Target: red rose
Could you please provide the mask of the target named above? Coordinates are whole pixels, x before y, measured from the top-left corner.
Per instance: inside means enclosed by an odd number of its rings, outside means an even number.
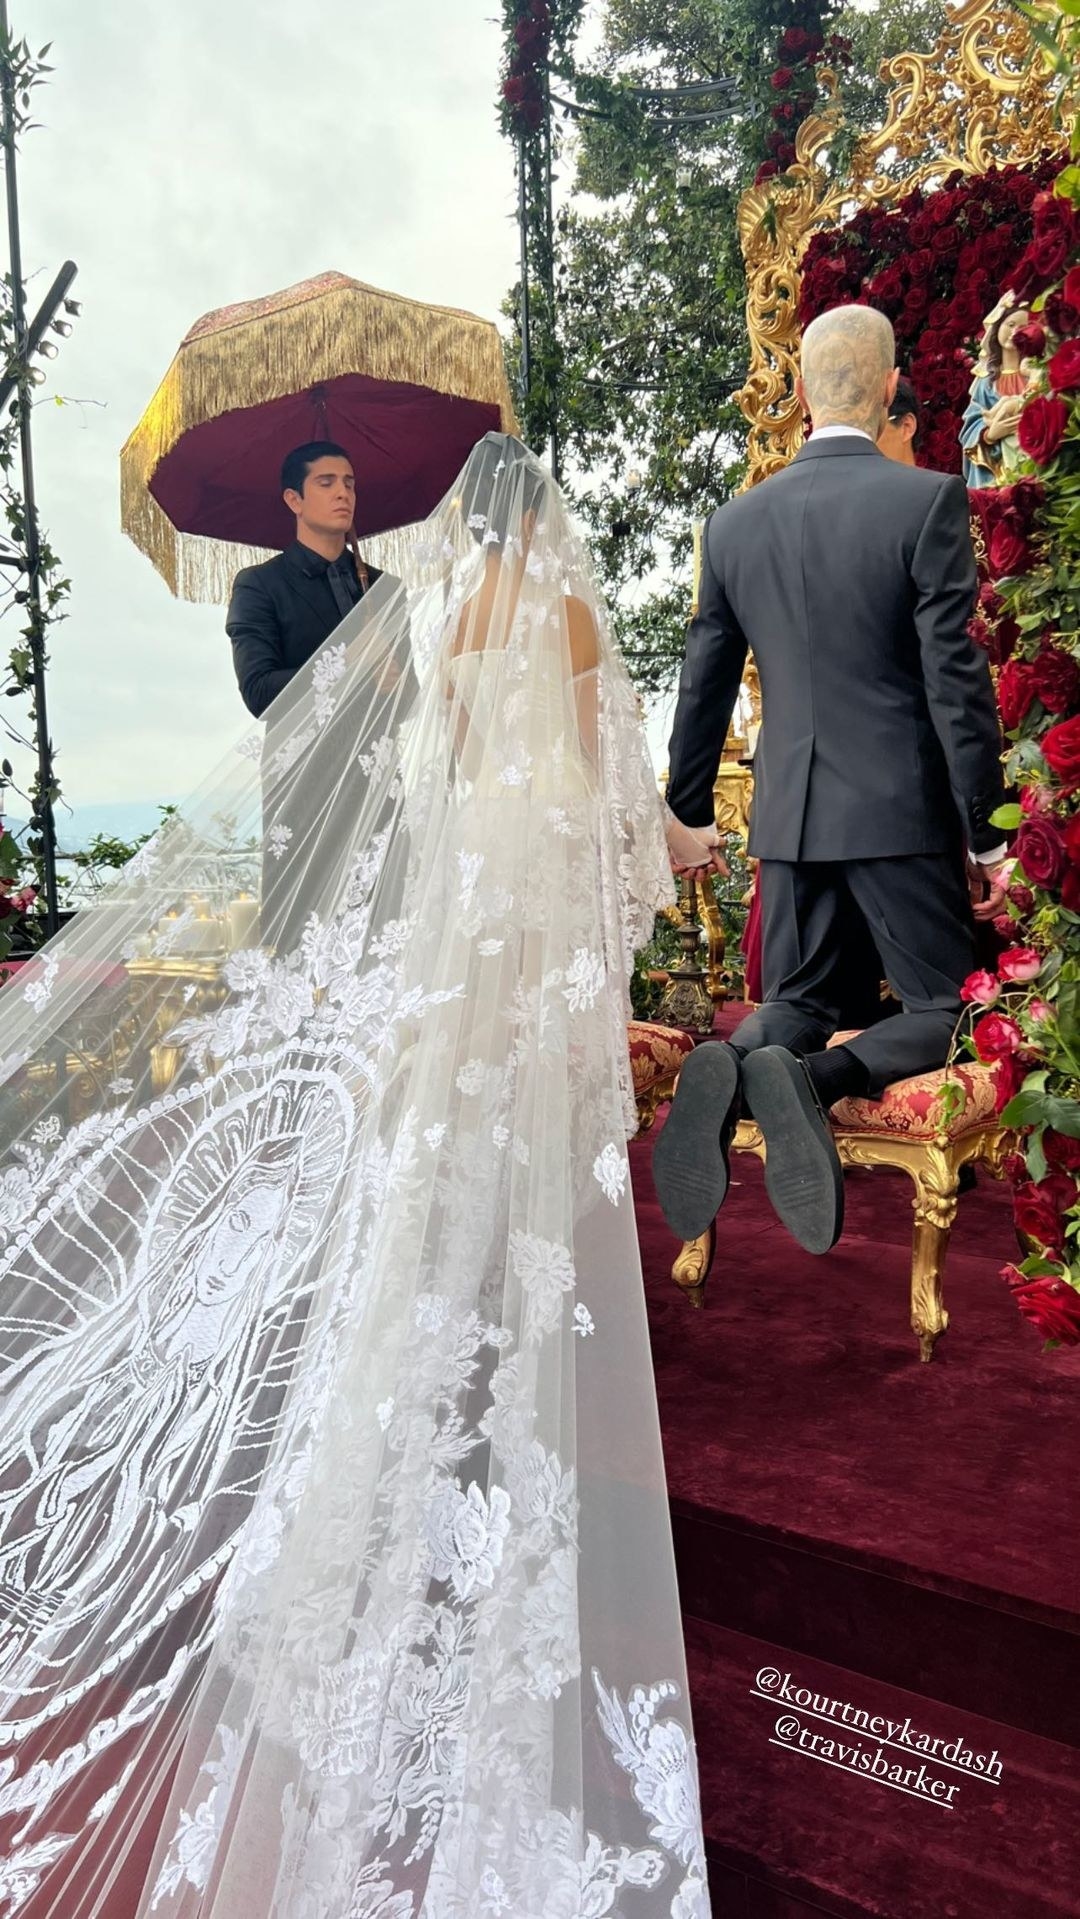
[[[1080,1139],[1061,1134],[1053,1129],[1047,1129],[1043,1136],[1043,1149],[1048,1163],[1054,1167],[1080,1172]]]
[[[1070,301],[1060,291],[1047,294],[1044,310],[1046,319],[1052,332],[1062,339],[1068,338],[1080,331],[1080,283],[1074,288],[1075,298]],[[1074,274],[1069,274],[1064,285],[1068,286]]]
[[[1066,1173],[1059,1171],[1049,1174],[1037,1184],[1028,1182],[1018,1187],[1013,1196],[1014,1221],[1018,1231],[1052,1252],[1063,1253],[1065,1244],[1065,1216],[1075,1203],[1077,1194],[1076,1182]]]
[[[1065,851],[1068,858],[1073,864],[1080,865],[1080,812],[1070,819],[1064,829],[1063,840]]]
[[[1053,809],[1049,795],[1044,789],[1037,787],[1026,787],[1021,790],[1020,803],[1022,814],[1026,817],[1047,819],[1053,817]]]
[[[1062,231],[1051,231],[1034,240],[1029,250],[1031,267],[1037,280],[1045,285],[1059,277],[1066,267],[1071,249],[1068,235]]]
[[[1046,889],[1054,885],[1060,877],[1065,863],[1065,848],[1061,833],[1050,820],[1028,819],[1019,828],[1013,850],[1027,880],[1036,886]]]
[[[998,683],[998,701],[1003,725],[1007,731],[1013,731],[1021,725],[1037,693],[1034,663],[1011,659],[1002,667]]]
[[[998,971],[1002,980],[1024,984],[1033,981],[1038,975],[1042,966],[1042,956],[1034,948],[1022,946],[1013,946],[1001,955],[998,960]]]
[[[770,78],[770,85],[773,90],[783,91],[791,85],[794,75],[791,69],[781,65],[772,74]]]
[[[1008,899],[1021,917],[1026,917],[1034,910],[1035,898],[1030,888],[1021,884],[1011,884],[1008,889]]]
[[[1055,457],[1063,439],[1069,422],[1069,410],[1066,402],[1056,395],[1048,397],[1039,395],[1026,403],[1020,417],[1017,435],[1020,447],[1036,465],[1045,466]]]
[[[779,170],[778,163],[774,160],[769,160],[762,163],[755,174],[754,185],[762,184],[766,180],[778,174]]]
[[[1072,655],[1045,642],[1033,665],[1035,689],[1046,710],[1055,714],[1066,713],[1077,704],[1080,693],[1080,666]]]
[[[1047,338],[1045,330],[1040,323],[1032,321],[1012,335],[1012,343],[1023,358],[1042,358],[1046,350]]]
[[[1002,1276],[1010,1286],[1012,1296],[1020,1312],[1045,1338],[1069,1345],[1080,1343],[1080,1295],[1068,1282],[1047,1277],[1027,1280],[1013,1265],[1003,1269]]]
[[[1080,868],[1070,864],[1066,869],[1061,881],[1060,892],[1060,900],[1063,907],[1071,912],[1080,914]]]
[[[1041,746],[1044,757],[1061,782],[1071,789],[1080,786],[1080,716],[1059,722],[1042,737]]]
[[[520,76],[510,76],[505,81],[502,88],[503,96],[509,105],[518,105],[523,100],[525,93],[525,80]]]
[[[810,48],[810,36],[805,29],[793,25],[785,31],[780,42],[780,52],[786,56],[796,59],[803,57]]]
[[[989,545],[989,561],[995,576],[999,578],[1013,577],[1030,571],[1034,557],[1028,542],[1012,523],[1002,522],[993,531]]]
[[[1049,361],[1047,372],[1051,387],[1057,392],[1075,391],[1080,388],[1080,340],[1065,340]]]
[[[1073,308],[1080,310],[1080,264],[1070,268],[1065,278],[1061,291],[1061,298]]]
[[[999,1013],[990,1013],[975,1023],[973,1038],[977,1057],[986,1064],[1015,1053],[1022,1044],[1022,1034],[1016,1022],[1007,1016]]]
[[[1029,1068],[1016,1054],[1011,1054],[993,1061],[995,1112],[998,1116],[1003,1112],[1013,1097],[1021,1090]]]

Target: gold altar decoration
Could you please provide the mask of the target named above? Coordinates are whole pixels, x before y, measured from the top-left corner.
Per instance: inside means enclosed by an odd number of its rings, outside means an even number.
[[[793,385],[798,371],[800,264],[811,237],[822,228],[841,223],[863,206],[889,208],[914,187],[931,184],[956,171],[976,175],[995,165],[1027,166],[1065,147],[1057,117],[1063,105],[1054,81],[1039,58],[1028,22],[1011,0],[960,0],[946,7],[947,23],[934,49],[926,54],[905,52],[884,63],[882,74],[891,86],[884,125],[860,139],[845,170],[838,176],[827,169],[829,147],[843,124],[836,75],[823,69],[820,77],[833,98],[823,111],[804,120],[796,138],[796,160],[787,172],[750,188],[739,201],[738,227],[748,279],[747,319],[751,371],[737,399],[749,423],[747,487],[783,467],[802,443],[803,419]]]
[[[374,288],[341,273],[328,273],[275,294],[222,309],[199,320],[186,335],[158,389],[121,451],[121,526],[179,597],[199,601],[224,600],[239,567],[266,556],[263,551],[178,531],[149,491],[155,472],[187,432],[239,410],[254,409],[353,375],[497,408],[503,431],[518,432],[501,338],[494,323],[467,312],[425,303]]]

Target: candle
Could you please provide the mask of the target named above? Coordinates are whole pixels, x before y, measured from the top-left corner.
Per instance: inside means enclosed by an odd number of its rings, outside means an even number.
[[[233,952],[258,943],[259,902],[249,895],[244,894],[231,901],[227,909],[226,922],[227,933],[226,942],[228,951]]]

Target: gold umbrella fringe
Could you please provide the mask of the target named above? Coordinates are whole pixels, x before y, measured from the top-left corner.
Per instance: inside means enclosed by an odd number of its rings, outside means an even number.
[[[265,553],[177,531],[148,491],[154,473],[185,432],[238,407],[252,407],[352,374],[408,384],[498,407],[503,431],[518,431],[507,375],[502,342],[494,324],[464,312],[418,303],[335,275],[331,285],[299,288],[276,299],[233,309],[228,318],[189,335],[121,453],[121,522],[123,530],[156,567],[177,598],[214,603],[227,598],[237,570],[266,557]]]

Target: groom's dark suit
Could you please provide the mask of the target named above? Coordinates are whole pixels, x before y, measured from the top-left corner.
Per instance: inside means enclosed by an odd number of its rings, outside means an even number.
[[[669,805],[690,826],[712,824],[712,787],[749,646],[761,677],[763,712],[749,849],[761,862],[765,1005],[738,1029],[739,1049],[778,1043],[802,1054],[822,1047],[837,1024],[835,980],[845,899],[853,901],[867,923],[904,1014],[883,1021],[848,1047],[866,1067],[871,1090],[943,1063],[961,1005],[958,987],[976,962],[962,851],[989,852],[1002,840],[990,817],[1003,799],[1000,735],[987,659],[966,634],[976,585],[966,492],[961,480],[892,463],[863,435],[849,433],[810,440],[788,468],[715,512],[706,525],[698,613],[690,631],[670,749]]]

